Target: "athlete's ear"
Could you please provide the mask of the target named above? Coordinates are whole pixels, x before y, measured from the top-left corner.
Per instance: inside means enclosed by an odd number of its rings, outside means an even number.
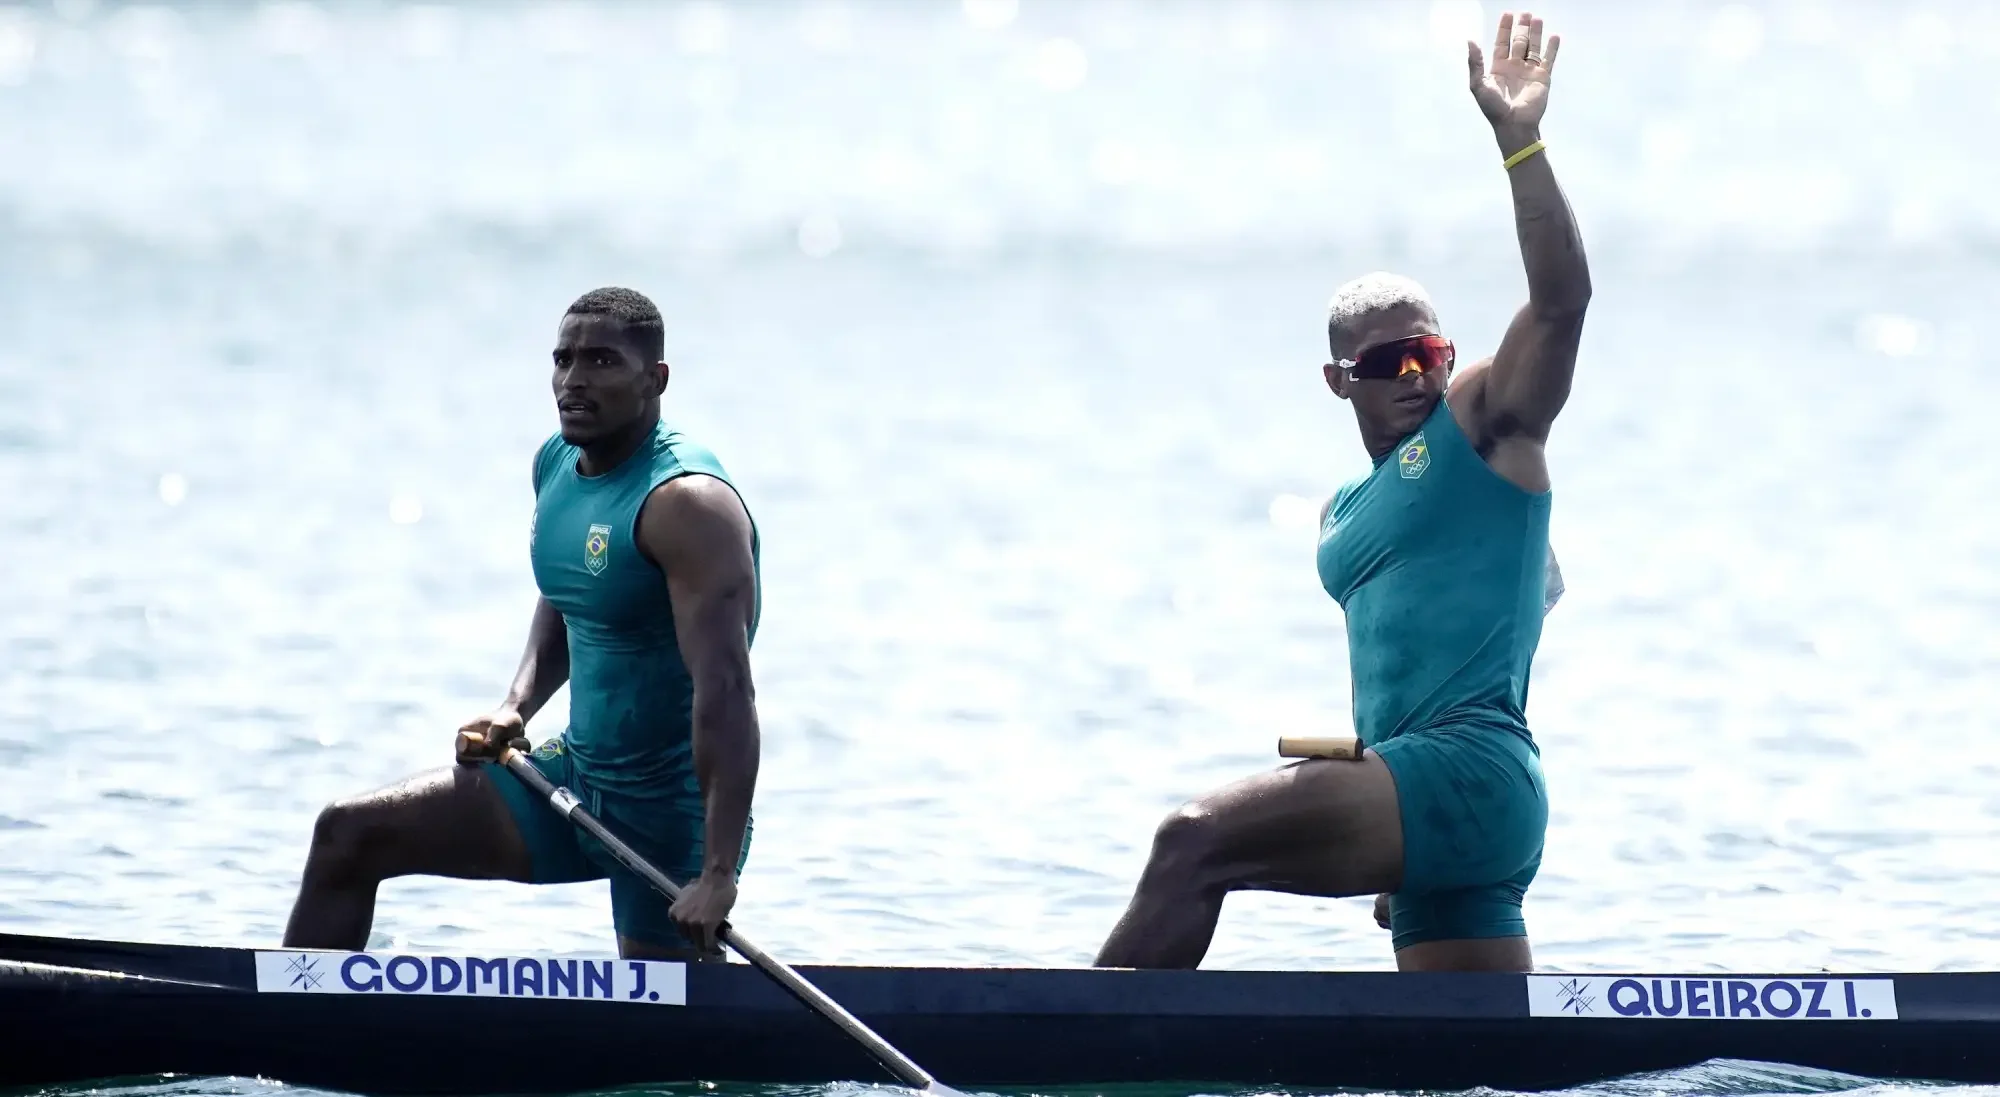
[[[1323,374],[1328,388],[1338,397],[1344,400],[1349,398],[1346,388],[1347,379],[1344,371],[1334,364],[1325,364],[1323,368]]]

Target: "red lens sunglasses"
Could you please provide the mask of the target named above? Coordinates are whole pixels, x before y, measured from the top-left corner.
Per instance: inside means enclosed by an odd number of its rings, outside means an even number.
[[[1393,380],[1409,372],[1425,373],[1450,369],[1455,359],[1455,350],[1451,340],[1439,335],[1422,335],[1375,345],[1365,350],[1355,359],[1343,359],[1334,363],[1352,380]]]

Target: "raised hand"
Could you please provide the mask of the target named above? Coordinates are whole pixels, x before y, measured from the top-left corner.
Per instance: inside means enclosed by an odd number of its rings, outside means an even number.
[[[1518,18],[1510,12],[1500,16],[1490,71],[1476,42],[1467,42],[1471,92],[1483,113],[1496,130],[1531,130],[1539,124],[1546,107],[1550,75],[1557,56],[1561,37],[1549,35],[1544,53],[1543,20],[1523,11]]]

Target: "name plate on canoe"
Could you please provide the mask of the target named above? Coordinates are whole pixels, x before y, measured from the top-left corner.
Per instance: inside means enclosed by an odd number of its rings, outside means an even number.
[[[257,992],[402,996],[457,996],[562,999],[666,1005],[686,1005],[686,971],[684,963],[595,957],[529,957],[298,951],[259,951],[255,953]]]
[[[1735,978],[1711,976],[1575,976],[1550,974],[1526,976],[1530,1017],[1726,1020],[1832,1021],[1894,1020],[1898,1017],[1894,979],[1878,977],[1811,977]]]

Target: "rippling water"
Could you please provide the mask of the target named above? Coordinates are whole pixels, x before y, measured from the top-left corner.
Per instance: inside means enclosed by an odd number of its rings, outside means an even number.
[[[872,962],[1086,964],[1129,893],[1155,820],[1190,794],[1272,763],[1275,736],[1346,727],[1342,621],[1313,575],[1314,505],[1366,462],[1348,413],[1319,384],[1321,306],[1339,280],[1381,266],[1423,279],[1467,352],[1489,351],[1522,293],[1504,180],[1463,82],[1463,38],[1488,35],[1493,5],[1088,2],[130,6],[72,1],[0,12],[0,752],[0,928],[233,945],[278,940],[318,805],[448,759],[451,729],[495,701],[513,670],[534,595],[525,555],[529,456],[553,423],[543,359],[562,306],[591,285],[634,284],[668,315],[672,420],[722,453],[764,527],[766,608],[754,658],[766,738],[755,847],[736,921],[782,958]],[[1589,242],[1598,289],[1575,393],[1552,445],[1555,541],[1569,587],[1544,636],[1530,711],[1552,789],[1550,846],[1527,915],[1545,968],[1962,970],[1996,965],[2000,749],[1990,706],[2000,659],[2000,467],[1989,442],[1999,383],[1979,339],[2000,268],[2000,160],[1977,137],[1993,127],[2000,8],[1799,5],[1578,5],[1550,16],[1565,41],[1546,135]],[[384,888],[375,947],[600,950],[611,940],[601,884],[545,889],[411,879]],[[1389,967],[1366,902],[1241,895],[1228,903],[1211,967]],[[1660,1081],[1663,1091],[1768,1092],[1786,1088],[1754,1071]],[[237,1093],[216,1080],[157,1092]],[[532,730],[560,728],[562,697]]]

